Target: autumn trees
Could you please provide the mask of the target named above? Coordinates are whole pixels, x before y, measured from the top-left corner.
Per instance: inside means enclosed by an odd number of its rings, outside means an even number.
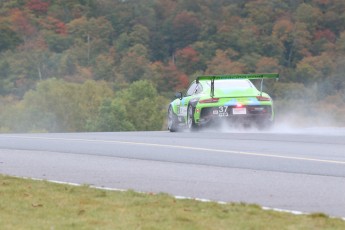
[[[299,91],[309,92],[307,96],[315,104],[320,104],[326,108],[325,103],[345,103],[344,69],[345,39],[345,4],[343,0],[321,0],[299,1],[263,0],[230,1],[222,0],[181,0],[177,1],[167,0],[97,0],[30,0],[26,1],[12,0],[2,0],[0,6],[0,94],[6,106],[18,103],[19,107],[30,106],[22,103],[32,93],[40,90],[39,85],[45,82],[64,88],[64,81],[68,84],[85,84],[90,81],[105,82],[114,95],[125,90],[137,81],[146,80],[141,86],[150,87],[158,93],[153,96],[156,100],[161,95],[170,95],[174,91],[184,89],[197,74],[247,73],[254,72],[280,72],[281,78],[279,83],[274,83],[271,94],[276,99],[291,104],[288,94],[280,92]],[[111,97],[95,105],[100,112],[99,116],[90,118],[81,117],[77,119],[88,120],[88,127],[93,130],[130,130],[147,128],[139,126],[130,121],[127,104]],[[86,130],[85,124],[77,126],[75,120],[68,120],[71,124],[69,130]],[[41,121],[49,124],[53,116],[45,113]],[[119,123],[112,120],[115,116],[126,120]],[[65,131],[68,125],[59,124]],[[127,97],[130,93],[118,94]]]
[[[53,132],[118,131],[141,130],[159,130],[163,127],[166,99],[160,96],[152,83],[148,81],[137,81],[127,88],[114,93],[110,85],[104,81],[86,81],[82,84],[76,83],[70,83],[62,80],[54,79],[49,79],[39,83],[36,89],[28,92],[20,102],[15,103],[8,98],[1,98],[0,105],[1,110],[0,115],[0,126],[2,131],[23,132]]]

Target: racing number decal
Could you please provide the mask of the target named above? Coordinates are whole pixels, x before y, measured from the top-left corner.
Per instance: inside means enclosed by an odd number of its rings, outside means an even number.
[[[218,116],[222,117],[227,116],[229,116],[228,111],[227,113],[228,107],[229,106],[219,106],[218,111]]]

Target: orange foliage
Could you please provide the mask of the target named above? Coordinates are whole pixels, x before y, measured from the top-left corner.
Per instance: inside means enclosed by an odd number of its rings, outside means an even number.
[[[197,62],[199,61],[198,52],[194,49],[191,47],[187,47],[181,50],[178,50],[176,53],[176,57],[181,58],[183,60],[188,60],[190,62]]]
[[[272,72],[279,72],[279,63],[277,59],[268,57],[262,57],[256,64],[256,72],[261,73],[267,72],[265,73]]]
[[[66,24],[55,18],[49,16],[43,20],[40,21],[40,25],[45,29],[54,31],[55,33],[60,34],[66,35],[67,33],[67,29]]]
[[[201,23],[197,17],[193,14],[189,12],[185,11],[183,11],[176,16],[173,22],[173,25],[174,29],[179,29],[183,28],[192,27],[199,28],[201,25]]]
[[[323,29],[325,30],[319,30],[315,32],[315,36],[314,34],[316,40],[322,39],[323,38],[329,41],[330,42],[334,43],[336,40],[336,36],[332,31],[328,29]]]
[[[233,61],[228,58],[227,53],[221,50],[217,50],[216,52],[216,56],[209,62],[208,63],[208,67],[206,71],[207,74],[226,74],[243,73],[245,69],[245,65],[242,63]]]
[[[19,46],[18,47],[19,50],[31,50],[42,51],[47,49],[48,47],[46,42],[42,35],[35,37],[35,39],[31,39],[29,40],[25,43]]]
[[[275,24],[273,28],[272,34],[276,37],[277,37],[282,41],[287,40],[290,33],[292,33],[294,29],[294,24],[288,19],[283,18],[283,19],[278,20]]]
[[[34,35],[36,32],[36,28],[30,23],[28,14],[18,9],[15,9],[11,10],[11,17],[10,15],[11,21],[11,26],[13,30],[24,37],[24,41],[25,40],[27,40],[25,38]]]
[[[161,75],[157,80],[158,85],[158,89],[161,91],[170,92],[168,91],[181,90],[187,88],[189,84],[189,80],[187,75],[178,70],[178,69],[174,63],[170,61],[168,65],[164,65],[164,64],[160,62],[156,62],[152,64],[151,65],[151,69],[159,75]]]
[[[191,47],[187,47],[185,48],[177,51],[176,54],[176,64],[178,68],[189,74],[191,74],[196,71],[197,71],[198,67],[198,64],[200,60],[199,54],[196,50]]]
[[[28,9],[37,13],[39,13],[43,14],[47,13],[48,7],[49,7],[49,3],[41,0],[32,0],[28,1],[26,5]]]

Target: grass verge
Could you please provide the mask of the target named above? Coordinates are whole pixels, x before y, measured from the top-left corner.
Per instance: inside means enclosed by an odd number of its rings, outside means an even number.
[[[0,229],[135,229],[239,229],[345,229],[345,221],[328,217],[322,214],[302,215],[297,216],[293,214],[262,210],[259,206],[243,204],[221,204],[210,202],[202,202],[194,200],[180,200],[165,194],[151,194],[137,193],[132,191],[124,192],[109,191],[96,189],[85,186],[74,186],[58,184],[42,181],[29,180],[0,175]]]

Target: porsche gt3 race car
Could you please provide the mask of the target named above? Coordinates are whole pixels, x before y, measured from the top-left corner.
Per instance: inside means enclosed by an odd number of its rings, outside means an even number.
[[[262,92],[263,79],[277,79],[280,74],[271,73],[269,74],[239,74],[227,75],[199,76],[196,80],[192,82],[185,95],[180,92],[176,94],[176,99],[170,103],[168,110],[168,129],[172,132],[178,131],[186,128],[192,131],[197,130],[202,127],[211,126],[225,123],[235,127],[242,126],[250,126],[254,125],[260,129],[264,129],[269,128],[273,125],[274,119],[273,102],[270,96],[266,93]],[[261,79],[261,88],[259,91],[249,79]]]

